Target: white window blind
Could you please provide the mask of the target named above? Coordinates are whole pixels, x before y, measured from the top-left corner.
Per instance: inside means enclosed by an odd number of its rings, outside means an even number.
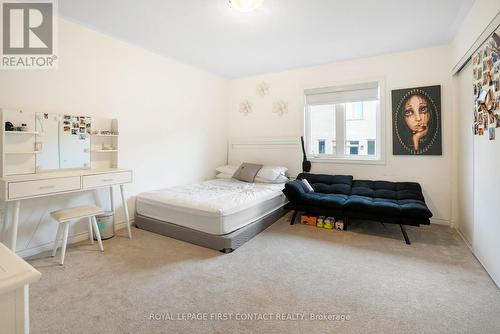
[[[361,84],[332,87],[328,87],[312,89],[306,89],[305,92],[306,104],[309,105],[338,104],[343,103],[367,101],[379,100],[379,89],[378,82],[370,82]]]

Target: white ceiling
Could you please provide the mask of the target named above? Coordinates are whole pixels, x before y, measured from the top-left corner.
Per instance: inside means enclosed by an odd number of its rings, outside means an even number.
[[[58,2],[61,16],[153,51],[228,78],[232,78],[293,68],[327,63],[443,44],[450,42],[474,0],[266,0],[261,8],[251,13],[241,13],[229,8],[225,0],[63,0]]]

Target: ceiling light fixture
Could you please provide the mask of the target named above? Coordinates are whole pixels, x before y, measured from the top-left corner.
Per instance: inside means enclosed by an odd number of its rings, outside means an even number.
[[[227,0],[228,3],[230,7],[235,9],[241,12],[250,12],[258,8],[263,4],[264,0]]]

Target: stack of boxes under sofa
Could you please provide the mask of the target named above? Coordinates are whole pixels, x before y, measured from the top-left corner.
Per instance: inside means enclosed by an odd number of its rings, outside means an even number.
[[[306,225],[315,226],[319,228],[344,230],[344,222],[341,220],[336,221],[334,217],[317,216],[319,217],[308,215],[301,215],[300,219],[300,223],[304,225]]]

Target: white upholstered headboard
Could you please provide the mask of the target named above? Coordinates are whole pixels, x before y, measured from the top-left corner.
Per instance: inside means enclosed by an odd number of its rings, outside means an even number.
[[[228,164],[234,165],[238,165],[244,162],[283,166],[289,168],[289,175],[295,177],[301,172],[302,156],[300,137],[251,137],[247,138],[230,138],[228,145]]]

